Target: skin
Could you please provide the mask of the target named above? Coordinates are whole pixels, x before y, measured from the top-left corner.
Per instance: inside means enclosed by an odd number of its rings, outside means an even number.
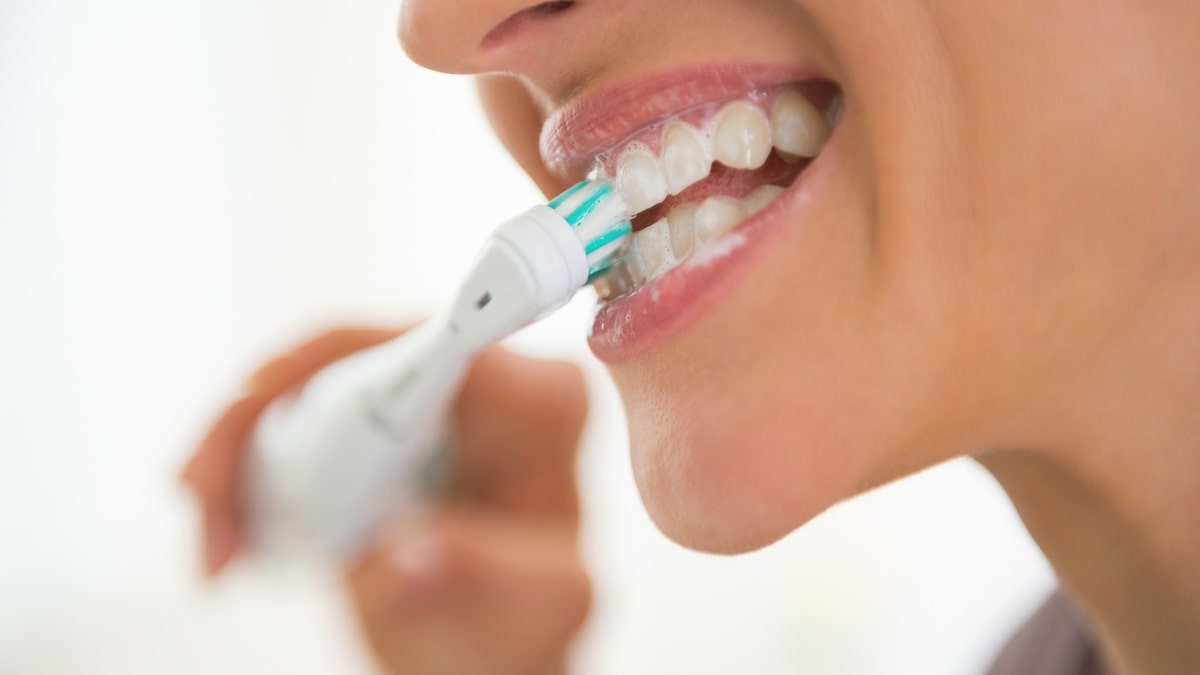
[[[403,4],[399,38],[413,60],[440,71],[483,75],[479,90],[501,140],[547,195],[566,187],[570,178],[549,171],[535,150],[540,123],[556,108],[604,85],[683,66],[723,61],[816,66],[843,89],[845,104],[832,171],[803,220],[736,287],[666,346],[610,368],[627,410],[635,474],[647,509],[667,536],[697,549],[735,554],[771,543],[842,499],[954,457],[974,456],[998,478],[1065,584],[1090,614],[1110,663],[1121,673],[1200,672],[1200,361],[1200,84],[1200,4],[1127,0],[1016,2],[901,0],[866,4],[829,0],[582,0],[559,12],[527,12],[528,0],[409,0]],[[396,672],[473,672],[400,663]],[[209,530],[210,551],[233,551]],[[367,613],[369,625],[386,625],[391,615]]]
[[[369,646],[389,672],[426,674],[475,673],[518,674],[563,672],[569,639],[584,622],[590,603],[590,585],[577,550],[579,507],[575,481],[575,450],[587,411],[582,372],[573,364],[529,359],[495,348],[483,354],[470,371],[456,408],[459,430],[454,476],[443,500],[420,521],[384,531],[362,556],[346,565],[346,586]],[[204,572],[212,578],[224,570],[241,548],[243,535],[238,494],[240,460],[255,419],[271,400],[301,383],[329,362],[397,336],[400,331],[370,328],[343,328],[315,337],[265,364],[246,384],[243,395],[218,418],[183,471],[181,480],[196,493],[203,515]]]

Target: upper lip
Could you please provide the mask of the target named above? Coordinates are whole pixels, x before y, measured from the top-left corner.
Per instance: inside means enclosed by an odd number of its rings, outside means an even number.
[[[598,154],[626,138],[643,126],[702,103],[730,98],[751,90],[816,77],[812,71],[797,68],[748,64],[718,64],[695,66],[636,78],[590,92],[572,101],[552,114],[543,126],[540,141],[540,151],[547,168],[563,183],[575,182],[584,177]]]

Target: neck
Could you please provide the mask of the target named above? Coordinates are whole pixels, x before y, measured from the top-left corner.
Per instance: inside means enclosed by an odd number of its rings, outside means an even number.
[[[1104,490],[1075,475],[1066,468],[1041,454],[994,453],[981,460],[1007,491],[1030,532],[1050,560],[1064,585],[1075,595],[1090,616],[1110,664],[1121,674],[1200,673],[1200,584],[1195,570],[1200,569],[1200,535],[1196,524],[1200,506],[1200,484],[1194,478],[1186,491],[1157,486],[1134,504],[1123,505],[1106,497]]]
[[[1054,429],[1028,450],[991,452],[978,459],[1003,485],[1030,532],[1049,559],[1063,583],[1088,612],[1110,663],[1119,674],[1200,673],[1200,367],[1196,353],[1200,337],[1200,309],[1190,303],[1178,321],[1156,322],[1171,329],[1133,336],[1057,406],[1043,430]]]

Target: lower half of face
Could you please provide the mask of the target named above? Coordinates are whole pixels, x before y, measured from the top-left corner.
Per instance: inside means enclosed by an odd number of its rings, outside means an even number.
[[[1081,378],[1151,290],[1163,268],[1190,262],[1171,252],[1187,221],[1178,205],[1200,155],[1185,110],[1196,110],[1193,41],[1176,15],[1131,1],[1022,3],[904,1],[864,5],[830,0],[641,1],[578,2],[553,20],[585,22],[616,34],[580,38],[586,68],[570,58],[523,73],[538,99],[566,105],[542,134],[543,157],[565,184],[591,169],[610,178],[639,214],[626,260],[605,283],[590,344],[614,375],[628,411],[635,474],[649,511],[666,533],[685,545],[713,551],[743,551],[772,542],[841,499],[957,455],[1036,441],[1020,426],[1032,402]]]

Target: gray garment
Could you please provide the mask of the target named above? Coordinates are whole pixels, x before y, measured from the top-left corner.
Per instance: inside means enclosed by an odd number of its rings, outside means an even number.
[[[1002,649],[988,675],[1112,675],[1104,660],[1084,614],[1062,589],[1057,589]]]

